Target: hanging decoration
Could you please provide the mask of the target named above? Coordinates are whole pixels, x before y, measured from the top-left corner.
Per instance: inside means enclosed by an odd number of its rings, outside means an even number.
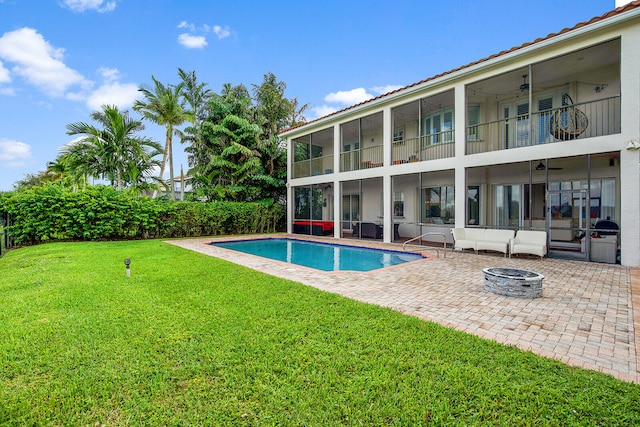
[[[562,97],[562,108],[555,111],[551,119],[550,126],[550,134],[555,138],[563,141],[577,139],[581,134],[585,132],[588,126],[588,119],[585,113],[580,110],[573,105],[573,101],[569,95],[565,93]]]

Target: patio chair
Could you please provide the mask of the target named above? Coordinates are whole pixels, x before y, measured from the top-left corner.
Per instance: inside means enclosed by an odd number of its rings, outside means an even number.
[[[546,231],[539,231],[519,230],[514,238],[511,239],[509,257],[510,257],[514,254],[527,254],[540,256],[542,260],[547,253],[547,235]]]

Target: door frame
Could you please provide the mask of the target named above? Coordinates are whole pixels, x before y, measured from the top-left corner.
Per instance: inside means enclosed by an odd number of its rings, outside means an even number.
[[[585,207],[590,205],[590,195],[588,189],[569,189],[551,190],[547,188],[545,195],[545,213],[545,227],[547,234],[547,243],[548,253],[552,253],[554,258],[565,258],[585,260],[590,260],[590,243],[591,239],[590,232],[590,221],[588,218],[582,219],[582,211],[589,212],[589,210]],[[572,209],[575,208],[574,203],[574,196],[577,192],[580,196],[579,199],[578,213],[579,223],[577,230],[584,231],[583,241],[581,243],[579,253],[571,252],[571,256],[568,256],[568,251],[550,249],[551,247],[551,232],[555,229],[564,229],[566,228],[556,227],[552,228],[552,210],[551,199],[553,195],[569,195]],[[572,226],[570,231],[574,231],[577,229]],[[573,219],[573,215],[570,217]]]

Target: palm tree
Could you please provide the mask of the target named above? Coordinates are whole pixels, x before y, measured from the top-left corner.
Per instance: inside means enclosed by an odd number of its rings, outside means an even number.
[[[153,90],[142,87],[138,90],[144,95],[145,101],[137,100],[134,104],[133,109],[141,114],[143,118],[165,127],[166,130],[165,134],[166,138],[163,159],[161,164],[159,178],[162,180],[167,161],[169,162],[170,198],[175,201],[175,193],[173,164],[172,143],[174,131],[174,127],[181,125],[189,118],[189,114],[184,110],[184,99],[182,98],[183,84],[182,82],[177,85],[165,85],[161,83],[152,76],[154,86]]]
[[[199,83],[195,71],[186,72],[178,67],[178,74],[181,80],[183,90],[182,95],[184,100],[190,109],[188,112],[188,120],[197,128],[204,118],[203,116],[205,107],[212,93],[211,89],[206,89],[207,83]]]
[[[102,125],[102,130],[85,122],[78,122],[67,125],[68,135],[85,135],[79,139],[63,147],[59,157],[69,172],[77,176],[85,176],[89,175],[99,178],[109,180],[112,186],[121,189],[125,186],[137,186],[140,180],[150,173],[159,163],[153,158],[162,152],[160,145],[156,142],[146,137],[135,136],[134,134],[144,129],[143,122],[130,118],[127,111],[120,112],[116,106],[102,105],[102,111],[93,112],[91,118]]]
[[[196,152],[202,147],[202,135],[200,131],[201,126],[206,117],[206,111],[208,102],[212,95],[212,91],[206,88],[207,84],[198,82],[195,71],[186,72],[178,67],[178,74],[183,84],[183,90],[182,95],[185,102],[189,109],[187,112],[187,119],[191,124],[182,131],[177,131],[182,144],[187,144],[185,151],[189,153],[188,160],[189,166],[193,166],[197,163],[194,159],[191,153]]]
[[[57,156],[55,160],[47,163],[47,168],[44,174],[54,181],[60,181],[66,185],[70,185],[75,192],[80,188],[85,188],[88,181],[87,170],[78,163],[76,158],[69,153],[62,154],[62,153]]]

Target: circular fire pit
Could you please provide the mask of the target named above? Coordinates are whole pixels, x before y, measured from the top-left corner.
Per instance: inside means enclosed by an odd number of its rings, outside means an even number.
[[[542,293],[542,285],[543,275],[533,272],[525,270],[505,268],[483,268],[484,276],[484,289],[488,291],[503,295],[527,298],[533,298],[540,297]]]

